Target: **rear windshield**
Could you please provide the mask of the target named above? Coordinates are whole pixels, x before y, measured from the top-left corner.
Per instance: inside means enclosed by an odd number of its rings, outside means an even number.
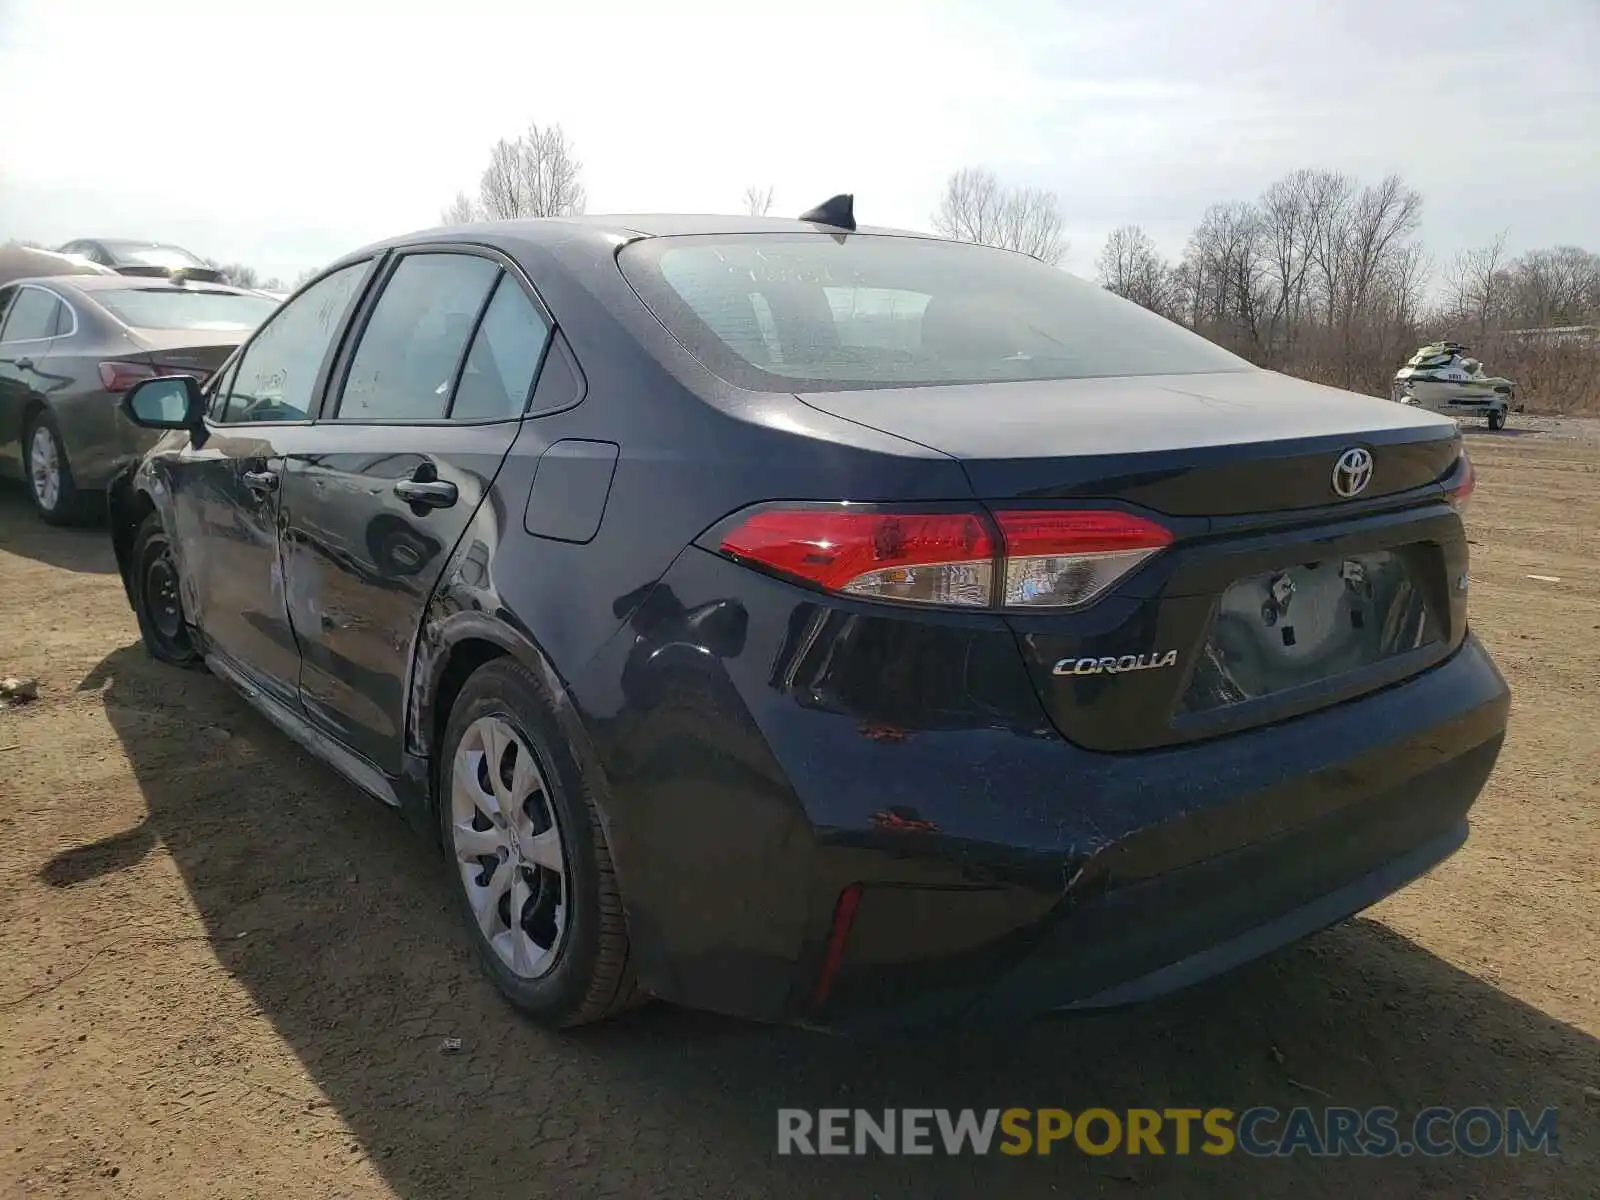
[[[118,262],[167,269],[175,269],[203,267],[204,263],[193,255],[178,247],[161,245],[143,245],[112,242],[105,245]]]
[[[135,328],[172,330],[183,329],[233,331],[253,329],[277,308],[277,302],[267,297],[193,288],[150,288],[146,289],[96,290],[93,298],[125,324]]]
[[[1083,280],[1018,254],[928,238],[817,233],[666,237],[641,240],[625,247],[618,258],[625,275],[648,306],[709,370],[736,386],[754,390],[825,391],[1049,379],[1181,374],[1254,370],[1247,362],[1173,323]]]

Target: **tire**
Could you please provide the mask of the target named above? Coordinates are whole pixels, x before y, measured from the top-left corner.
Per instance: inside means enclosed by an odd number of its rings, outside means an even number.
[[[24,432],[22,451],[23,468],[29,497],[38,516],[49,525],[66,526],[82,523],[88,515],[91,499],[76,488],[57,421],[49,410],[40,410],[30,419]]]
[[[638,1002],[622,903],[597,805],[603,785],[565,734],[545,686],[516,660],[502,657],[479,668],[464,684],[452,708],[436,767],[439,827],[456,898],[484,972],[513,1006],[547,1027],[568,1028],[604,1019]],[[488,765],[496,753],[500,769],[497,790]],[[551,867],[552,854],[559,854],[560,870]],[[497,811],[506,799],[512,815]],[[514,820],[516,836],[506,833]],[[510,920],[514,906],[521,920]]]
[[[171,542],[157,513],[146,515],[136,533],[130,557],[130,591],[144,646],[149,654],[159,662],[194,668],[202,663],[202,657],[194,644],[183,609],[176,562],[171,552]]]
[[[1507,414],[1505,410],[1493,409],[1488,412],[1488,426],[1490,430],[1498,431],[1504,429],[1507,419]]]

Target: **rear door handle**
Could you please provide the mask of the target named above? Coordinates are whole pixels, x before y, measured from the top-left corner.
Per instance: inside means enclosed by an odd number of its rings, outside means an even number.
[[[410,479],[397,482],[393,489],[395,494],[410,505],[419,508],[443,508],[453,506],[458,500],[458,490],[455,484],[447,481],[423,481]]]
[[[14,365],[21,370],[33,370],[35,367],[35,362],[31,358],[25,357],[14,359]]]
[[[279,479],[277,472],[265,470],[261,471],[245,471],[242,476],[244,484],[253,492],[262,495],[275,491],[278,487]]]

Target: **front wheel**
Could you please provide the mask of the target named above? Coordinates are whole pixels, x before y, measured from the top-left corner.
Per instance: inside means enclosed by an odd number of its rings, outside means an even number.
[[[436,769],[440,829],[458,900],[481,964],[500,992],[518,1009],[551,1027],[571,1027],[606,1018],[629,1006],[636,998],[621,900],[597,806],[598,780],[563,730],[545,686],[521,664],[507,657],[484,665],[467,680],[453,706]]]
[[[178,570],[171,543],[157,513],[146,515],[135,536],[130,561],[130,590],[144,646],[154,659],[174,665],[197,666],[202,660],[192,641],[182,603]]]
[[[1495,410],[1489,411],[1487,419],[1489,429],[1496,431],[1502,430],[1506,426],[1507,416],[1506,410]]]

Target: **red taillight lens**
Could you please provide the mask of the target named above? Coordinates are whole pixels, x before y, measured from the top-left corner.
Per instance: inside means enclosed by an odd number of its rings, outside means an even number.
[[[976,514],[893,514],[843,510],[773,509],[753,514],[721,538],[721,550],[727,554],[803,580],[827,590],[874,598],[959,606],[986,606],[991,602],[995,549],[989,530]]]
[[[1475,469],[1468,455],[1464,451],[1461,457],[1461,476],[1455,487],[1449,489],[1447,493],[1449,500],[1458,510],[1464,508],[1475,489],[1476,483]]]
[[[1005,547],[1003,604],[1009,607],[1068,607],[1087,603],[1172,541],[1174,536],[1164,527],[1140,516],[1113,511],[1067,511],[999,512],[996,517]]]
[[[977,513],[894,513],[838,508],[768,508],[746,517],[721,538],[720,549],[729,556],[840,593],[869,598],[961,607],[1070,607],[1085,604],[1174,540],[1170,530],[1146,518],[1109,510],[1002,511],[993,518],[998,531]]]
[[[142,380],[155,377],[157,373],[154,367],[144,364],[110,361],[103,361],[97,365],[104,389],[112,393],[125,392]]]

